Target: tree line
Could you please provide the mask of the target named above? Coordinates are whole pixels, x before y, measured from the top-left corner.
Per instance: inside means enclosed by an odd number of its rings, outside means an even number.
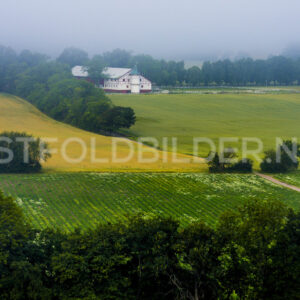
[[[45,55],[31,52],[26,50],[18,54],[11,48],[0,46],[0,92],[8,93],[16,95],[26,99],[43,112],[55,119],[83,129],[98,133],[111,134],[111,132],[116,132],[121,128],[128,128],[135,123],[135,115],[133,109],[125,107],[114,106],[110,100],[101,89],[96,88],[92,83],[85,81],[81,81],[73,78],[71,74],[70,66],[62,62],[51,60]]]
[[[282,56],[275,56],[264,60],[260,59],[243,58],[238,60],[232,61],[228,59],[211,62],[207,61],[203,63],[202,67],[194,66],[186,69],[184,61],[168,61],[161,59],[156,59],[148,55],[134,55],[130,52],[118,49],[95,56],[89,60],[88,53],[82,50],[74,48],[66,48],[58,58],[58,61],[69,64],[71,66],[78,65],[95,66],[126,67],[131,68],[137,65],[140,72],[158,86],[206,86],[223,85],[238,86],[293,85],[300,85],[300,58],[293,58]]]
[[[281,202],[273,200],[256,200],[246,201],[244,205],[234,211],[227,211],[220,217],[216,226],[212,227],[199,221],[182,228],[178,221],[168,217],[141,214],[132,216],[125,221],[113,223],[100,224],[95,228],[83,232],[77,229],[70,233],[49,229],[39,230],[32,228],[25,218],[21,209],[11,197],[7,197],[0,193],[0,299],[194,299],[295,299],[299,296],[300,278],[300,214],[288,208]]]
[[[137,65],[140,72],[158,86],[203,86],[226,85],[235,86],[296,85],[300,85],[300,58],[294,58],[282,56],[274,56],[267,59],[260,59],[244,58],[233,61],[227,59],[214,62],[205,61],[201,67],[195,66],[186,69],[184,61],[168,61],[161,59],[156,59],[146,54],[134,55],[129,51],[118,49],[89,57],[88,53],[83,50],[71,47],[64,50],[48,67],[52,72],[49,69],[49,74],[43,69],[35,70],[42,78],[36,82],[44,84],[48,78],[55,74],[61,75],[51,80],[59,80],[62,78],[71,78],[70,68],[76,65],[82,65],[88,67],[93,78],[98,80],[102,75],[102,71],[105,66],[116,67],[126,67],[131,68]],[[49,58],[45,55],[24,50],[18,55],[10,48],[1,46],[0,49],[0,90],[11,92],[16,90],[16,85],[19,74],[30,68],[49,62]],[[36,80],[36,77],[30,80]]]

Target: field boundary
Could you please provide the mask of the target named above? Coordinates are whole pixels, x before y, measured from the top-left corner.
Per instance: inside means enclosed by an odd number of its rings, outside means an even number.
[[[256,175],[276,184],[284,187],[295,191],[300,192],[300,188],[296,186],[292,185],[286,183],[276,179],[271,176],[264,174],[256,172],[255,173]]]

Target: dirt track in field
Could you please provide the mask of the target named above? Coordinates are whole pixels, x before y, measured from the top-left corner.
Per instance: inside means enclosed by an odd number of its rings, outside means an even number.
[[[256,175],[261,177],[265,179],[274,183],[275,184],[285,187],[289,189],[294,190],[298,192],[300,192],[300,188],[296,186],[292,185],[286,183],[276,179],[268,175],[263,174],[259,173],[255,173]]]

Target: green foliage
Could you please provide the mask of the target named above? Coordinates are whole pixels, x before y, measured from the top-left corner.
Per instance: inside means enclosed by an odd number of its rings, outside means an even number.
[[[88,60],[88,53],[80,49],[74,48],[75,47],[65,48],[64,50],[57,59],[57,61],[61,63],[66,64],[71,67],[75,66],[76,65],[84,65]]]
[[[263,172],[275,173],[279,173],[297,170],[299,164],[298,159],[300,155],[300,151],[299,149],[300,145],[298,145],[294,142],[290,141],[284,141],[283,144],[278,146],[276,151],[272,150],[265,151],[265,156],[260,166]],[[296,150],[294,153],[293,149]]]
[[[49,70],[44,70],[45,65],[40,65],[34,69],[30,69],[27,74],[23,74],[17,82],[17,91],[18,95],[25,97],[42,111],[55,119],[72,125],[80,128],[99,133],[108,132],[119,129],[121,127],[129,128],[133,124],[134,112],[130,109],[131,115],[127,113],[129,108],[119,107],[115,108],[102,89],[95,88],[93,84],[83,80],[74,79],[64,75],[66,74],[64,66],[53,63],[49,65]],[[32,91],[32,85],[34,88]]]
[[[176,246],[178,260],[177,262],[176,269],[170,275],[170,279],[181,299],[216,299],[223,290],[218,281],[218,272],[217,267],[219,263],[217,258],[220,254],[220,249],[218,249],[218,241],[214,230],[204,223],[197,222],[191,224],[181,231]]]
[[[228,292],[229,296],[235,290],[243,299],[247,298],[254,299],[261,298],[261,294],[268,288],[270,292],[273,287],[265,285],[266,274],[266,270],[272,263],[270,252],[276,244],[277,236],[285,227],[288,216],[288,210],[281,201],[268,201],[254,200],[248,202],[236,211],[226,212],[220,218],[218,225],[218,232],[221,238],[222,254],[219,258],[222,266],[222,280],[230,289]]]
[[[210,172],[247,172],[252,173],[253,163],[250,159],[245,158],[236,162],[233,161],[237,158],[237,154],[231,149],[230,148],[227,152],[223,153],[222,152],[220,156],[217,152],[215,153],[211,153],[208,155],[213,157],[208,162]]]
[[[99,84],[101,80],[105,78],[105,75],[103,75],[103,69],[107,66],[102,56],[100,55],[96,55],[88,62],[87,62],[85,66],[88,71],[89,77],[94,83]]]
[[[67,234],[50,230],[34,231],[28,226],[20,209],[11,198],[0,195],[0,299],[168,299],[296,299],[299,294],[300,262],[299,256],[300,238],[299,234],[300,214],[287,209],[281,202],[249,200],[245,205],[234,211],[228,211],[221,217],[217,228],[213,228],[201,222],[195,222],[183,228],[172,218],[156,216],[151,214],[139,214],[128,217],[123,221],[99,225],[94,229],[83,232],[77,229]]]
[[[236,163],[232,165],[231,170],[232,171],[248,173],[251,173],[253,169],[253,161],[249,159],[245,158],[245,159],[240,160]]]
[[[95,87],[94,83],[99,81],[103,76],[101,75],[104,66],[104,62],[102,56],[96,56],[89,61],[87,53],[79,49],[73,48],[68,48],[58,57],[57,61],[48,61],[46,56],[28,51],[24,51],[18,56],[11,48],[0,47],[0,91],[12,93],[24,98],[30,102],[42,111],[57,120],[71,124],[80,128],[99,133],[110,133],[117,130],[121,127],[128,128],[133,124],[135,119],[133,110],[128,108],[119,107],[115,108],[109,99],[104,93],[103,90]],[[90,75],[90,82],[82,81],[72,78],[71,71],[71,67],[78,64],[81,65],[87,65]]]
[[[130,67],[131,63],[130,61],[132,56],[131,57],[131,53],[125,50],[119,49],[115,49],[114,51],[108,52],[103,53],[103,59],[108,67],[122,67],[127,68],[125,67]]]
[[[95,55],[93,59],[89,60],[88,55],[85,51],[72,47],[64,50],[56,60],[61,64],[65,64],[70,67],[77,65],[83,65],[89,67],[92,78],[96,82],[104,76],[100,73],[105,66],[118,67],[133,67],[137,64],[141,73],[151,80],[155,84],[161,86],[168,86],[183,85],[196,86],[221,85],[242,86],[251,85],[256,86],[275,85],[292,85],[300,81],[300,58],[289,58],[281,56],[275,56],[265,60],[246,58],[234,61],[226,60],[214,62],[204,62],[202,68],[196,66],[186,69],[183,61],[178,62],[172,61],[159,60],[147,55],[133,55],[129,52],[121,49],[116,49],[110,52],[106,52],[102,55]],[[0,91],[14,91],[14,85],[13,79],[15,75],[21,73],[29,66],[35,65],[39,62],[45,62],[48,58],[44,55],[23,51],[19,57],[11,48],[0,46]]]
[[[0,196],[0,291],[1,299],[39,299],[41,298],[48,299],[48,288],[43,284],[42,273],[42,265],[39,265],[34,257],[36,248],[33,242],[34,237],[34,233],[26,222],[21,209],[16,204],[11,197],[5,197],[1,191]]]
[[[300,294],[300,279],[299,275],[300,265],[299,255],[300,251],[300,212],[296,213],[290,210],[286,224],[283,230],[280,231],[278,235],[276,244],[270,251],[270,262],[266,271],[267,274],[265,282],[267,287],[263,290],[264,298],[281,299],[297,299]],[[276,284],[272,283],[276,282]]]
[[[1,139],[0,144],[1,149],[0,156],[1,163],[0,164],[0,173],[22,173],[37,172],[41,170],[41,161],[47,161],[51,156],[48,150],[48,145],[39,138],[35,138],[31,135],[25,133],[13,132],[2,132],[0,135]]]
[[[136,120],[135,114],[132,108],[128,107],[115,106],[109,110],[106,111],[103,115],[103,124],[104,128],[111,128],[112,130],[116,130],[120,128],[129,128],[133,125],[135,124],[135,120]]]
[[[150,214],[148,215],[140,215],[129,217],[127,228],[125,232],[126,238],[126,242],[132,258],[130,262],[131,273],[133,286],[136,291],[136,297],[139,299],[160,299],[170,292],[169,279],[169,272],[171,272],[172,267],[177,260],[176,254],[174,246],[178,237],[178,233],[179,223],[171,218],[164,218]],[[152,282],[156,282],[155,286]]]
[[[140,72],[148,78],[155,84],[161,86],[189,85],[190,86],[202,86],[225,85],[242,86],[251,85],[256,86],[275,85],[291,85],[295,82],[300,82],[300,58],[293,59],[280,56],[275,56],[265,60],[254,60],[250,58],[244,58],[234,61],[226,60],[214,62],[204,62],[202,68],[196,66],[186,69],[183,61],[178,62],[161,60],[155,59],[149,55],[133,55],[129,52],[119,49],[113,51],[104,53],[100,58],[106,66],[117,67],[133,67],[137,65]]]

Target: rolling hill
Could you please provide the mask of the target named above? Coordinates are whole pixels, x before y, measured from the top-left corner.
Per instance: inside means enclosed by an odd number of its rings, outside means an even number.
[[[52,171],[110,171],[114,172],[121,171],[198,171],[207,168],[198,162],[184,163],[171,163],[171,153],[158,151],[159,159],[155,162],[138,162],[139,158],[136,150],[131,159],[125,163],[120,160],[126,158],[130,153],[130,147],[137,150],[139,146],[145,158],[153,158],[153,153],[151,148],[123,138],[113,138],[99,135],[75,128],[69,125],[58,122],[46,116],[25,100],[19,98],[11,95],[4,94],[0,94],[0,131],[24,131],[38,137],[46,139],[50,138],[49,144],[51,149],[58,149],[57,153],[53,153],[52,158],[44,164],[45,170]],[[85,158],[80,163],[73,163],[65,160],[63,154],[72,159],[79,159],[83,152],[83,149],[80,143],[74,140],[67,143],[66,139],[73,138],[79,139],[87,145],[87,150]],[[118,162],[112,162],[112,139],[116,144],[116,156],[119,160]],[[95,143],[95,151],[92,153],[92,143]],[[190,158],[185,155],[179,155],[178,158]],[[107,159],[107,162],[98,162],[99,159]]]

